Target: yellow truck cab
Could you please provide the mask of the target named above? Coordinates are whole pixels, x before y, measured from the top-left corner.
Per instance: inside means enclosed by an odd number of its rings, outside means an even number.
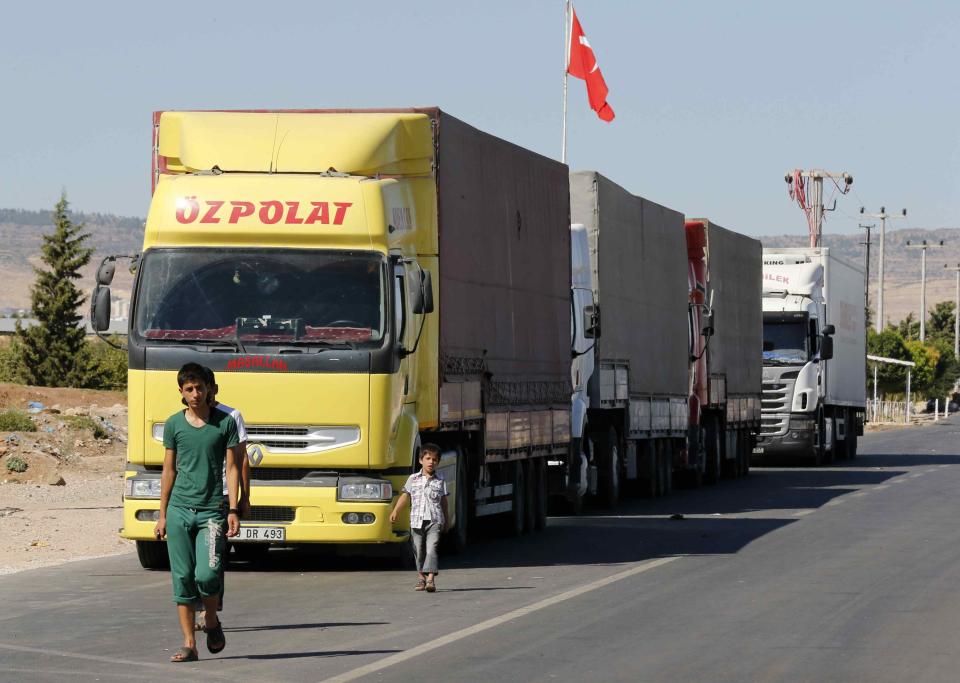
[[[389,510],[406,477],[417,467],[416,450],[427,439],[442,445],[441,471],[451,492],[452,547],[465,544],[468,519],[511,512],[517,533],[542,526],[548,492],[545,460],[569,457],[569,324],[568,199],[564,166],[471,128],[437,109],[369,111],[159,112],[154,115],[153,188],[142,253],[137,259],[128,338],[129,439],[121,536],[135,540],[144,567],[163,567],[167,551],[152,535],[158,508],[164,420],[181,408],[175,373],[186,362],[197,362],[216,371],[220,401],[240,410],[246,422],[252,464],[251,511],[234,546],[240,550],[307,543],[388,544],[408,539],[408,524],[389,522]],[[98,274],[94,319],[108,291],[112,262]]]

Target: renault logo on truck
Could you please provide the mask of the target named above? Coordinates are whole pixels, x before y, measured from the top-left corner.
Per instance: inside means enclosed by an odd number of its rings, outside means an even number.
[[[288,225],[310,225],[315,224],[339,226],[343,224],[348,209],[352,206],[352,202],[312,201],[307,205],[298,201],[288,201],[270,200],[257,202],[242,200],[201,200],[194,196],[187,196],[176,199],[176,220],[182,224],[190,224],[196,222],[203,224],[238,224],[241,219],[257,215],[259,222],[267,226],[280,223]]]

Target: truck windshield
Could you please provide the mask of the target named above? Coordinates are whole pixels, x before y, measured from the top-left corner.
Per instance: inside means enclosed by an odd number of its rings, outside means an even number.
[[[792,321],[771,321],[765,320],[763,327],[763,360],[775,363],[797,364],[808,362],[808,344],[807,327],[804,321],[800,320]]]
[[[136,305],[136,334],[146,341],[249,345],[267,344],[340,345],[352,347],[378,347],[384,335],[384,256],[368,252],[297,250],[160,249],[147,252],[141,265]]]

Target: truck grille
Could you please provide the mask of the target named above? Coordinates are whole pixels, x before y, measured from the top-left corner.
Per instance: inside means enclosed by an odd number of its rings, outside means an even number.
[[[262,445],[269,453],[288,454],[314,454],[358,443],[360,439],[360,427],[340,426],[272,425],[249,425],[247,429],[249,443]]]
[[[799,370],[787,370],[775,377],[762,382],[761,421],[759,436],[763,437],[780,436],[786,433],[789,423],[789,414],[791,410],[795,381],[799,374]],[[766,367],[764,371],[765,377],[771,369]]]
[[[262,523],[264,522],[279,523],[288,523],[293,521],[295,517],[295,508],[291,507],[275,506],[255,506],[250,508],[250,514],[241,521]]]

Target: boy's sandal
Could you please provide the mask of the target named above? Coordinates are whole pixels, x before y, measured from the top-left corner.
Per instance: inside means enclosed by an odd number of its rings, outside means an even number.
[[[203,629],[207,636],[206,641],[207,650],[212,654],[216,654],[222,651],[226,645],[226,641],[222,626],[222,622],[218,620],[218,625],[209,629],[205,628]]]
[[[426,586],[426,580],[421,578],[422,579],[419,579],[416,585],[414,590],[419,591],[424,591]]]
[[[198,660],[198,655],[195,648],[181,647],[174,652],[174,653],[170,658],[170,662],[175,663],[193,662]]]
[[[426,592],[428,592],[432,593],[436,591],[435,581],[427,579],[429,580],[426,581],[425,588]]]

